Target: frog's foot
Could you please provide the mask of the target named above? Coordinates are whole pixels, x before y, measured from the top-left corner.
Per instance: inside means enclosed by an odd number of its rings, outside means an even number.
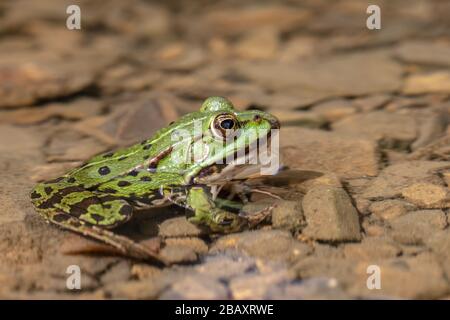
[[[202,226],[206,226],[210,232],[215,233],[231,233],[240,231],[246,228],[247,224],[245,219],[234,213],[229,212],[218,209],[213,209],[212,212],[208,212],[200,213],[197,211],[195,216],[189,218],[189,221],[195,224]]]
[[[260,224],[264,221],[269,217],[271,216],[273,208],[275,207],[275,205],[271,205],[250,214],[241,211],[238,216],[245,220],[249,228],[253,228]]]
[[[162,263],[166,266],[168,264],[158,253],[124,236],[119,235],[100,227],[87,224],[86,222],[68,214],[61,212],[59,212],[53,215],[47,215],[47,219],[51,222],[61,227],[83,235],[92,238],[110,245],[120,252],[123,255],[137,259],[154,261]]]

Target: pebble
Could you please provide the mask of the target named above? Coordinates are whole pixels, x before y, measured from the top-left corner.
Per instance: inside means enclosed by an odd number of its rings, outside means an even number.
[[[388,199],[390,200],[385,200],[372,202],[369,208],[370,212],[376,216],[381,218],[384,220],[389,220],[400,216],[406,213],[415,209],[416,207],[412,204],[406,201],[395,199]]]
[[[413,203],[422,208],[444,208],[450,206],[450,193],[448,189],[443,186],[429,183],[416,183],[402,189],[402,196],[406,199]]]
[[[317,187],[310,190],[303,199],[303,209],[307,224],[302,233],[307,236],[317,240],[328,241],[356,241],[361,239],[359,219],[358,213],[353,206],[350,198],[344,190],[340,188],[326,187]]]
[[[394,240],[400,243],[414,245],[419,244],[423,244],[429,235],[444,229],[447,225],[447,218],[445,214],[442,210],[421,210],[417,211],[414,211],[399,217],[393,219],[389,221],[392,230],[390,233]]]

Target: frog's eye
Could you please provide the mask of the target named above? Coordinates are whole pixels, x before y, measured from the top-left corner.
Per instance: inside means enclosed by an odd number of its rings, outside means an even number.
[[[238,127],[238,122],[234,115],[232,114],[219,114],[214,120],[211,125],[211,129],[213,134],[218,138],[226,138],[230,136]]]

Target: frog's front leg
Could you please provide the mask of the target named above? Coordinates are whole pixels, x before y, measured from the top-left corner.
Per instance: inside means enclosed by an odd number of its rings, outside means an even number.
[[[246,220],[234,213],[221,209],[215,204],[207,187],[203,186],[194,186],[188,190],[188,193],[186,201],[188,207],[194,211],[194,216],[189,219],[189,221],[200,225],[207,226],[212,232],[223,233],[230,233],[239,231],[246,227]]]

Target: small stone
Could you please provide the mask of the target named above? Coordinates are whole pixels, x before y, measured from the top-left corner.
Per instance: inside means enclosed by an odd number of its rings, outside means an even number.
[[[337,132],[354,136],[363,137],[369,139],[374,139],[381,142],[384,147],[393,148],[398,148],[403,149],[416,138],[417,130],[415,119],[411,116],[397,113],[382,111],[374,111],[367,113],[360,113],[337,122],[332,125],[333,130]]]
[[[159,232],[159,236],[166,237],[175,237],[194,236],[198,236],[201,234],[201,230],[195,225],[191,223],[184,217],[175,217],[177,218],[168,219],[161,223]]]
[[[423,253],[414,257],[409,257],[395,258],[380,262],[377,264],[381,272],[381,289],[377,290],[369,290],[366,285],[368,276],[367,271],[368,264],[364,262],[357,264],[354,268],[360,279],[352,282],[355,289],[357,286],[359,295],[368,295],[385,296],[395,298],[424,299],[436,299],[441,297],[448,292],[449,286],[448,282],[445,278],[445,274],[436,257],[428,253]]]
[[[440,66],[450,66],[450,46],[448,43],[429,41],[416,41],[409,41],[403,42],[395,49],[395,53],[400,59],[409,63]]]
[[[408,202],[401,200],[392,199],[388,200],[378,201],[372,203],[369,208],[370,212],[375,215],[385,220],[393,219],[415,209],[414,205]]]
[[[104,288],[105,295],[109,298],[120,299],[130,299],[134,300],[139,299],[156,299],[167,284],[163,281],[162,281],[153,277],[148,279],[138,281],[134,280],[133,281],[117,282],[110,284],[106,284]]]
[[[277,201],[276,205],[272,211],[272,226],[277,229],[284,229],[294,231],[299,229],[304,223],[304,218],[301,203],[294,201],[286,201]]]
[[[233,277],[240,275],[252,270],[256,269],[255,259],[251,258],[246,255],[224,253],[220,254],[206,257],[205,261],[195,267],[196,271],[209,277],[216,278],[222,280],[228,280]]]
[[[377,94],[366,97],[358,98],[352,101],[355,106],[359,109],[364,112],[372,111],[381,108],[391,100],[392,100],[392,96],[388,94]]]
[[[354,207],[348,195],[343,189],[330,187],[317,187],[310,190],[305,196],[303,200],[303,209],[307,224],[306,228],[303,230],[303,234],[314,239],[328,241],[353,241],[361,239],[359,219],[358,213]]]
[[[309,111],[295,111],[274,109],[270,109],[266,111],[277,117],[283,127],[286,126],[298,126],[310,128],[320,128],[326,125],[326,120],[323,116],[318,113],[313,112]]]
[[[375,176],[378,172],[378,154],[376,144],[371,141],[362,139],[358,137],[350,137],[320,130],[301,128],[288,127],[281,129],[280,136],[280,149],[282,158],[284,164],[292,168],[301,168],[305,170],[312,170],[322,172],[330,172],[336,175],[340,178],[355,178],[363,176]]]
[[[131,268],[130,272],[132,276],[138,279],[144,279],[156,276],[161,273],[161,269],[157,267],[148,264],[142,263],[137,263],[139,264],[134,264]]]
[[[288,282],[293,278],[293,274],[291,274],[285,270],[280,270],[277,272],[263,274],[249,275],[245,275],[232,279],[229,284],[230,289],[233,299],[241,300],[246,299],[264,299],[270,289],[278,285]]]
[[[402,190],[402,196],[404,197],[418,206],[424,208],[444,208],[450,206],[450,193],[447,188],[439,185],[428,183],[416,183],[412,185],[407,187]]]
[[[183,238],[169,238],[165,240],[166,247],[169,246],[174,246],[188,248],[192,249],[192,250],[198,254],[203,254],[207,253],[208,249],[208,247],[206,243],[202,239],[194,237],[185,237]]]
[[[334,122],[341,119],[353,114],[357,111],[355,107],[350,100],[344,99],[336,99],[338,100],[333,100],[320,103],[314,106],[312,110],[316,113],[320,115],[330,122]]]
[[[406,94],[413,94],[436,93],[450,93],[450,72],[444,71],[436,71],[436,72],[424,74],[414,74],[408,77],[405,84],[403,91]]]
[[[225,250],[234,249],[245,253],[253,257],[270,260],[283,261],[287,261],[288,262],[300,259],[311,252],[311,248],[307,245],[295,240],[290,233],[290,232],[282,230],[258,230],[256,231],[249,231],[225,236],[217,240],[214,244],[210,252],[212,253]]]
[[[264,298],[272,300],[300,300],[298,299],[307,300],[337,300],[348,299],[350,298],[341,287],[336,279],[332,278],[318,277],[306,279],[299,282],[291,283],[284,285],[280,285],[270,288]]]
[[[390,198],[401,196],[402,190],[406,187],[416,182],[426,182],[438,184],[442,182],[436,173],[438,171],[450,167],[450,162],[440,161],[409,161],[388,166],[374,179],[370,182],[361,195],[369,199]]]
[[[277,30],[273,28],[268,27],[251,30],[246,33],[243,39],[239,41],[234,51],[240,58],[254,60],[273,59],[277,52],[279,48],[279,35]]]
[[[391,258],[395,257],[401,254],[402,250],[399,246],[383,237],[367,237],[359,244],[349,244],[345,245],[344,249],[344,253],[347,258],[352,259],[362,260],[369,261],[378,261],[382,259]]]
[[[205,299],[209,300],[226,299],[229,297],[229,293],[224,284],[213,278],[210,278],[203,275],[189,275],[184,278],[174,282],[168,289],[163,292],[159,298],[165,300],[194,300]]]
[[[402,244],[421,245],[429,236],[429,235],[444,229],[447,225],[447,219],[445,213],[441,210],[417,210],[391,220],[390,223],[392,230],[390,233],[394,240]]]
[[[173,245],[171,246],[167,246],[162,249],[160,253],[161,257],[162,257],[168,262],[173,264],[177,263],[181,263],[194,262],[198,260],[198,257],[195,251],[191,248],[182,246]]]
[[[128,280],[130,277],[130,266],[128,262],[126,261],[119,261],[119,262],[110,268],[108,270],[105,274],[102,274],[101,279],[100,279],[103,284]]]

